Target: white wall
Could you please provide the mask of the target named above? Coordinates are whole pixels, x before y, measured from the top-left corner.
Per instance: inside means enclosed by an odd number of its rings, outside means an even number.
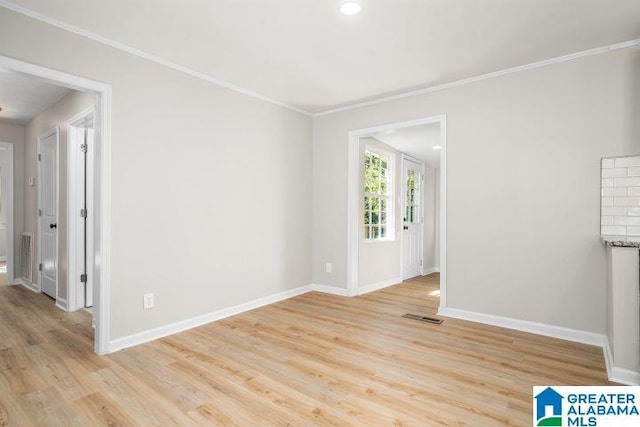
[[[358,286],[361,287],[391,280],[401,281],[400,263],[401,259],[400,233],[402,214],[399,198],[401,186],[401,153],[389,146],[371,137],[362,137],[360,143],[359,198],[359,202],[364,200],[364,153],[368,146],[381,152],[386,153],[392,158],[392,173],[393,199],[395,214],[391,228],[393,228],[394,236],[393,240],[385,241],[365,241],[363,232],[364,224],[364,203],[360,202],[359,219],[359,235]]]
[[[423,258],[422,271],[433,271],[436,266],[436,246],[437,242],[436,235],[437,232],[436,227],[436,175],[437,169],[431,168],[425,164],[424,169],[423,194],[422,204],[423,208]]]
[[[111,339],[119,338],[311,283],[310,267],[311,253],[311,118],[223,88],[2,9],[0,16],[0,54],[110,84],[113,88],[112,128]],[[155,308],[144,311],[141,297],[147,292],[155,293]]]
[[[95,104],[96,94],[76,91],[72,91],[57,103],[34,118],[25,126],[25,138],[24,189],[24,231],[34,234],[34,260],[32,268],[32,276],[35,283],[39,274],[37,263],[39,249],[38,244],[37,188],[38,166],[37,158],[38,150],[38,137],[43,134],[57,127],[59,128],[59,163],[58,167],[59,183],[58,195],[59,211],[57,226],[58,240],[58,288],[57,297],[66,300],[68,292],[67,273],[67,211],[66,207],[67,199],[67,128],[65,122],[79,113]],[[36,185],[30,187],[29,182],[30,177],[34,178]]]
[[[346,288],[346,212],[348,131],[443,114],[447,114],[447,295],[449,307],[601,333],[605,330],[606,271],[605,250],[599,239],[600,157],[636,153],[640,150],[640,49],[632,48],[565,62],[418,96],[319,117],[314,121],[313,168],[313,240],[314,244],[313,283]],[[333,273],[327,275],[323,268],[325,262],[333,262]]]
[[[24,157],[25,149],[24,145],[25,135],[25,128],[22,126],[0,123],[0,142],[10,143],[13,144],[14,152],[14,205],[13,209],[14,215],[14,270],[14,275],[18,278],[20,271],[20,261],[18,256],[20,252],[20,234],[23,230],[23,185],[24,163]]]

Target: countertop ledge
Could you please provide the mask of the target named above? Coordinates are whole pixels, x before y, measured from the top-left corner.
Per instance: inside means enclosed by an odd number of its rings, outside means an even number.
[[[640,248],[640,242],[631,242],[622,240],[618,240],[610,238],[602,238],[602,241],[604,245],[615,247],[621,247]]]

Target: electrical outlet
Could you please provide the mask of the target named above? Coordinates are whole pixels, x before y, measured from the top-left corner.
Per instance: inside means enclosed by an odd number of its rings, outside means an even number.
[[[326,273],[332,273],[332,263],[326,263]]]
[[[143,295],[143,309],[147,310],[153,308],[154,304],[154,296],[152,293],[148,293]]]

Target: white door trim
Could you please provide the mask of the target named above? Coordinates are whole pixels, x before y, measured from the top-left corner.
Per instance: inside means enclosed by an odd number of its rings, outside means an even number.
[[[358,223],[359,201],[359,157],[358,142],[360,137],[387,130],[436,123],[440,124],[441,147],[440,174],[440,294],[440,308],[446,308],[446,203],[446,153],[447,149],[446,140],[446,115],[440,115],[425,118],[349,131],[348,136],[347,219],[347,258],[346,262],[347,268],[347,294],[351,296],[358,294],[358,263],[359,257],[358,246],[359,227]]]
[[[39,135],[37,139],[37,186],[36,190],[37,196],[37,225],[36,229],[37,239],[37,260],[36,264],[37,272],[37,286],[38,292],[42,292],[42,270],[40,270],[39,265],[42,264],[42,216],[38,213],[43,209],[42,202],[43,176],[42,163],[39,158],[42,151],[41,146],[42,140],[55,135],[56,139],[55,155],[56,157],[56,222],[59,222],[59,208],[60,192],[59,181],[60,171],[59,167],[60,163],[59,159],[60,145],[60,133],[58,126]],[[59,275],[59,233],[56,229],[56,286],[55,295],[56,303],[58,300],[58,287],[60,286]]]
[[[7,266],[6,279],[6,283],[10,285],[15,284],[15,265],[14,248],[15,244],[14,237],[15,236],[14,229],[14,152],[12,143],[8,143],[0,142],[0,150],[5,150],[7,155],[7,169],[5,186],[7,195],[7,204],[10,208],[7,212],[6,237],[7,241],[7,257],[6,262]]]
[[[96,146],[100,148],[95,161],[97,177],[99,183],[96,187],[100,194],[95,194],[96,202],[99,206],[96,213],[96,240],[94,245],[95,257],[93,261],[95,267],[94,296],[94,304],[93,311],[95,326],[95,335],[94,348],[97,354],[109,354],[111,304],[110,299],[110,277],[111,231],[111,116],[112,90],[110,85],[21,61],[0,55],[0,67],[46,80],[76,90],[97,92],[96,110],[95,137]]]
[[[85,185],[83,177],[84,161],[78,141],[78,135],[81,130],[84,136],[84,127],[80,127],[89,117],[95,124],[95,107],[91,106],[66,121],[67,131],[67,261],[67,279],[68,311],[74,311],[85,307],[85,287],[80,281],[80,276],[83,272],[80,266],[84,261],[84,254],[83,250],[85,233],[84,222],[80,215],[81,206],[80,197]],[[87,252],[86,257],[87,261],[95,258],[93,244],[93,216],[91,183],[90,177],[95,174],[92,159],[87,156],[87,209],[89,213],[87,218],[86,231]],[[93,278],[92,263],[87,262],[86,270],[87,276],[87,287],[93,286]],[[96,146],[92,145],[87,153],[92,153]]]
[[[417,159],[406,154],[402,153],[400,161],[401,190],[401,217],[404,218],[406,206],[407,193],[405,171],[405,162],[408,161],[416,164],[420,166],[421,179],[420,188],[420,243],[420,257],[421,261],[420,270],[421,274],[423,269],[424,247],[424,212],[425,208],[424,201],[424,191],[425,183],[424,178],[425,172],[424,163]],[[400,276],[402,280],[406,280],[404,269],[404,240],[405,234],[403,229],[400,233]]]

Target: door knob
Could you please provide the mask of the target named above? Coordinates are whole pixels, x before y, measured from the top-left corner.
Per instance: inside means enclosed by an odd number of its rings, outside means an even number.
[[[410,228],[406,225],[404,225],[403,228],[404,230],[408,230]]]
[[[57,229],[57,223],[53,223],[49,225],[50,229]]]

